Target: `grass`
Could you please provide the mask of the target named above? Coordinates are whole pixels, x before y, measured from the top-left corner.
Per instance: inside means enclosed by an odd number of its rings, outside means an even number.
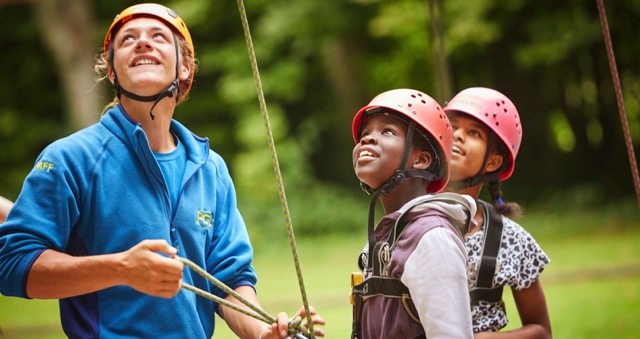
[[[555,338],[640,338],[640,325],[637,321],[640,309],[640,211],[632,202],[626,205],[595,210],[575,210],[531,209],[521,222],[536,238],[551,259],[551,263],[541,277],[546,296]],[[363,233],[354,235],[332,235],[311,239],[298,236],[297,244],[308,300],[328,322],[325,330],[328,338],[348,338],[350,333],[351,307],[348,301],[350,272],[356,269],[356,257],[366,238]],[[255,266],[260,276],[258,285],[259,297],[264,308],[273,315],[280,311],[295,312],[302,303],[290,249],[284,234],[281,241],[263,242],[256,250]],[[3,338],[65,338],[59,327],[57,301],[26,300],[0,296],[0,329],[4,332]],[[509,290],[505,288],[505,299],[511,323],[506,329],[521,326]],[[218,321],[215,338],[234,338],[222,321]]]

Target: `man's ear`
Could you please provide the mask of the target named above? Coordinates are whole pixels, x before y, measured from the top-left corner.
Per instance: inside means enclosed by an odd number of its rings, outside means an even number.
[[[493,152],[489,155],[485,168],[485,172],[488,173],[494,172],[500,168],[503,162],[503,156],[497,153]]]
[[[113,86],[114,84],[115,86],[115,72],[112,71],[114,70],[109,69],[108,72],[108,76],[109,80]]]
[[[413,168],[425,170],[425,169],[429,168],[430,165],[432,161],[432,155],[430,152],[424,151],[419,151],[413,163]]]
[[[179,76],[179,80],[183,81],[188,80],[191,73],[191,65],[186,61],[185,61],[181,64]]]

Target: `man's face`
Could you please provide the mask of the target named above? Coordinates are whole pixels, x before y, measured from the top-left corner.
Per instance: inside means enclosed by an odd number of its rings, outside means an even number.
[[[125,23],[117,33],[112,43],[114,50],[113,63],[120,85],[127,90],[143,96],[154,95],[166,89],[176,76],[176,54],[173,33],[163,22],[152,18],[141,17],[133,19]]]

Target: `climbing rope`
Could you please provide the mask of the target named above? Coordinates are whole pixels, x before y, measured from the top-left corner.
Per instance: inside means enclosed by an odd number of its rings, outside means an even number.
[[[226,293],[232,296],[243,304],[249,308],[244,308],[231,302],[189,284],[182,282],[181,287],[213,301],[217,303],[228,307],[236,311],[254,318],[269,324],[275,323],[277,319],[256,306],[203,269],[190,260],[177,256],[176,259],[180,261],[190,268]],[[301,338],[310,338],[308,331],[300,325],[302,318],[296,316],[289,324],[288,334]],[[300,336],[301,332],[304,336]]]
[[[315,339],[312,317],[308,303],[298,256],[293,229],[276,151],[263,92],[256,59],[243,0],[238,0],[238,6],[248,50],[253,74],[256,84],[257,92],[266,132],[281,203],[297,276],[304,306],[308,329],[301,326],[302,318],[298,316],[288,323],[288,335],[301,339]],[[180,257],[175,258],[180,261],[226,293],[239,301],[248,308],[245,308],[189,284],[182,282],[180,287],[248,316],[269,324],[275,323],[277,319],[256,306],[197,265],[188,259]]]
[[[638,172],[638,168],[635,156],[630,130],[628,123],[625,107],[622,90],[618,73],[608,24],[606,16],[605,6],[602,0],[596,0],[598,8],[601,25],[609,63],[609,67],[611,72],[621,121],[623,129],[628,156],[630,163],[633,180],[639,207],[640,205],[640,177]]]
[[[311,316],[299,261],[294,234],[281,173],[269,119],[258,67],[250,31],[243,0],[237,0],[240,15],[244,34],[256,87],[261,113],[266,131],[268,144],[271,155],[272,163],[278,188],[280,201],[284,215],[286,229],[288,236],[296,273],[308,324],[311,338],[315,338]]]

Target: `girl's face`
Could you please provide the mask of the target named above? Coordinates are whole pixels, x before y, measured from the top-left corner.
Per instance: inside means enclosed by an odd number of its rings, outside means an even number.
[[[166,89],[176,76],[176,56],[173,32],[161,21],[151,18],[142,17],[133,19],[125,23],[117,33],[113,41],[114,55],[113,64],[120,83],[124,88],[139,95],[154,95]],[[180,69],[179,78],[184,81],[189,75],[189,66],[184,62]],[[112,81],[115,75],[111,74]]]
[[[471,177],[479,173],[483,164],[487,148],[489,132],[485,125],[480,122],[476,119],[463,114],[455,114],[450,119],[453,128],[454,134],[453,150],[450,165],[450,181],[460,181]],[[494,153],[487,161],[484,171],[492,171],[495,161],[494,157],[501,157]]]
[[[360,140],[355,146],[352,154],[354,171],[359,180],[374,189],[380,188],[384,183],[390,179],[401,164],[405,146],[407,124],[401,120],[392,116],[381,114],[369,118],[365,123],[362,129]],[[417,156],[413,146],[407,163],[412,164]]]

